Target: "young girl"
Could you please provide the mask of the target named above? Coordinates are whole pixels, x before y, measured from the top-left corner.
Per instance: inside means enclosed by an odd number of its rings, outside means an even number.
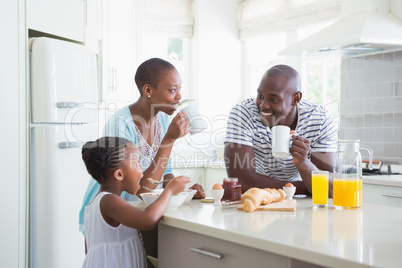
[[[143,175],[141,166],[139,164],[140,155],[139,150],[134,144],[123,138],[115,137],[104,137],[95,141],[87,142],[82,148],[82,157],[89,173],[100,185],[100,190],[95,198],[85,209],[85,222],[87,254],[82,267],[117,267],[121,268],[128,267],[147,267],[146,256],[138,230],[150,230],[154,228],[166,210],[171,196],[183,191],[190,178],[183,176],[175,178],[166,185],[165,189],[157,200],[143,211],[131,205],[119,196],[125,191],[133,196],[140,187],[139,180]]]

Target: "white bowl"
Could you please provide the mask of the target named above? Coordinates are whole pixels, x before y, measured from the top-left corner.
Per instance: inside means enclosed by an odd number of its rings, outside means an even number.
[[[186,195],[173,195],[175,196],[171,196],[168,206],[168,208],[176,208],[182,205],[185,199],[186,199]],[[148,206],[154,202],[160,195],[161,194],[149,193],[142,193],[140,195],[146,205]]]
[[[182,192],[178,194],[181,195],[185,195],[186,197],[183,203],[184,204],[186,204],[190,202],[194,196],[197,191],[198,190],[191,189],[187,189]]]
[[[292,198],[295,193],[296,189],[296,187],[294,186],[292,187],[283,187],[283,191],[285,192],[287,196],[286,198],[287,200],[291,200],[294,198]]]

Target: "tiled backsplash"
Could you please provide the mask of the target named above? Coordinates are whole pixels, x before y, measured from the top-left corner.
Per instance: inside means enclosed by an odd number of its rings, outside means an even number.
[[[402,55],[402,50],[397,51],[342,59],[341,64],[341,90],[340,113],[340,122],[339,139],[360,139],[361,144],[370,146],[374,152],[374,159],[385,161],[383,163],[402,164]],[[362,151],[363,159],[367,159],[367,154]]]

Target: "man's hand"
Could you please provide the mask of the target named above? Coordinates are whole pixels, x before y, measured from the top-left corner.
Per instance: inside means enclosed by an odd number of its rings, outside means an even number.
[[[292,147],[291,145],[290,151],[292,155],[293,159],[293,164],[297,167],[298,167],[306,162],[305,161],[308,159],[308,155],[310,154],[311,147],[310,149],[310,141],[307,139],[300,136],[296,136],[293,140]]]
[[[201,199],[205,198],[205,195],[203,187],[197,183],[195,184],[188,189],[193,189],[197,190],[197,191],[194,196],[193,199]]]

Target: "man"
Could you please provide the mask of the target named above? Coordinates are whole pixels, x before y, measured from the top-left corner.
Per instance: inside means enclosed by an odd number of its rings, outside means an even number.
[[[228,122],[225,143],[225,155],[227,172],[229,177],[237,177],[244,191],[252,187],[267,188],[281,188],[290,181],[297,189],[296,194],[312,194],[311,171],[316,170],[325,170],[332,172],[333,163],[337,141],[337,125],[332,116],[321,106],[302,99],[300,76],[296,70],[286,65],[278,65],[269,69],[263,76],[257,91],[257,98],[246,99],[232,108]],[[272,135],[271,128],[277,125],[285,125],[298,134],[293,140],[290,150],[290,156],[285,159],[278,159],[273,156],[271,143]],[[332,176],[329,178],[329,196],[332,197]]]

